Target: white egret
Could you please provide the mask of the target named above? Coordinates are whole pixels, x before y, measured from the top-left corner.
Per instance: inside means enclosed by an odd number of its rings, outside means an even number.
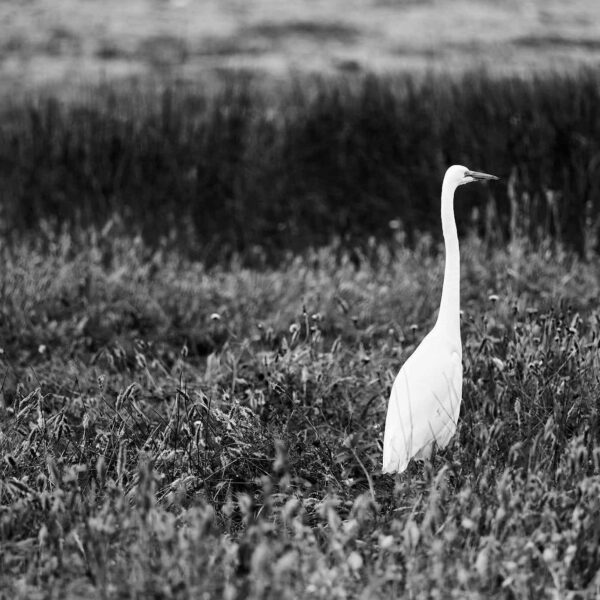
[[[446,446],[456,430],[462,396],[462,349],[460,333],[460,268],[459,245],[453,206],[454,192],[458,186],[477,180],[494,180],[499,178],[492,175],[471,171],[464,166],[454,165],[447,170],[442,184],[441,207],[442,228],[445,246],[445,268],[440,307],[437,320],[433,328],[403,365],[394,382],[389,401],[384,436],[383,473],[404,472],[411,458],[430,459],[434,444],[442,448]]]

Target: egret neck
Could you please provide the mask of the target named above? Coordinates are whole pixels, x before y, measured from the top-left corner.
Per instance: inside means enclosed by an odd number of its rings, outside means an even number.
[[[446,176],[443,182],[441,200],[441,218],[445,249],[445,264],[443,286],[440,307],[436,327],[443,329],[447,334],[450,340],[460,340],[460,267],[459,244],[453,205],[454,195],[457,185]]]

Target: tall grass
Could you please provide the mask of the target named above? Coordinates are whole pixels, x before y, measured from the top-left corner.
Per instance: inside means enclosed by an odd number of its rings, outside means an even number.
[[[103,224],[116,213],[151,245],[174,231],[178,245],[211,262],[238,252],[280,257],[283,251],[327,244],[337,235],[351,248],[371,237],[390,240],[389,221],[400,218],[413,242],[416,232],[431,231],[438,236],[439,185],[444,168],[458,162],[502,176],[504,182],[488,189],[472,186],[464,190],[457,211],[460,229],[474,227],[483,235],[504,240],[513,235],[541,239],[550,234],[582,254],[598,245],[600,161],[600,88],[595,72],[585,71],[572,76],[559,75],[527,79],[490,77],[475,72],[456,81],[437,77],[414,80],[370,76],[358,79],[296,81],[275,94],[249,78],[235,79],[216,93],[168,90],[153,97],[119,97],[111,93],[91,95],[89,100],[65,106],[47,98],[5,108],[0,119],[0,183],[3,193],[1,220],[6,232],[20,232],[36,227],[40,219],[79,225]]]
[[[506,249],[490,250],[473,236],[463,242],[463,287],[464,397],[457,436],[432,466],[414,466],[398,478],[380,475],[382,431],[387,398],[395,372],[433,322],[440,292],[442,265],[427,238],[411,249],[398,238],[394,255],[383,245],[371,249],[376,260],[363,260],[359,270],[349,253],[329,248],[307,253],[276,268],[248,269],[235,262],[210,269],[174,253],[113,232],[90,232],[75,239],[69,234],[28,237],[2,250],[1,293],[0,586],[10,597],[113,598],[123,597],[326,598],[453,597],[500,598],[593,597],[598,594],[600,557],[598,550],[600,449],[598,360],[600,279],[596,268],[566,251],[514,242]]]
[[[461,80],[309,82],[277,97],[250,81],[234,84],[215,95],[192,96],[171,91],[149,99],[99,97],[86,104],[65,106],[49,100],[6,109],[0,129],[1,222],[5,230],[0,254],[0,591],[13,597],[338,598],[488,598],[595,597],[600,593],[599,508],[600,446],[599,400],[600,280],[592,247],[597,244],[598,85],[592,72],[576,78],[494,80],[474,75]],[[440,177],[451,161],[505,175],[505,186],[461,188],[456,207],[462,228],[474,229],[462,242],[462,327],[465,369],[463,402],[457,435],[432,465],[415,466],[399,478],[380,475],[382,431],[387,398],[396,371],[435,320],[443,269],[437,241]]]

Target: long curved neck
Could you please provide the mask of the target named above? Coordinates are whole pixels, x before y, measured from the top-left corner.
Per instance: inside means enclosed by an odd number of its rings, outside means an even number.
[[[445,246],[445,264],[443,286],[440,307],[436,327],[443,328],[452,339],[460,339],[460,268],[459,245],[453,206],[453,199],[456,186],[444,180],[442,188],[441,205],[441,214],[442,228]]]

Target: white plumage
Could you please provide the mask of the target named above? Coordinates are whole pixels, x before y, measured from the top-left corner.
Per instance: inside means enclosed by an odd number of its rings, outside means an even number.
[[[430,457],[434,444],[442,448],[446,446],[456,431],[462,396],[462,348],[460,334],[460,263],[458,239],[453,208],[454,192],[459,185],[478,180],[499,179],[492,175],[471,171],[464,166],[454,165],[447,170],[442,184],[441,214],[446,256],[442,294],[438,318],[434,327],[404,364],[394,382],[389,401],[384,436],[383,473],[404,472],[411,458],[425,459]]]

